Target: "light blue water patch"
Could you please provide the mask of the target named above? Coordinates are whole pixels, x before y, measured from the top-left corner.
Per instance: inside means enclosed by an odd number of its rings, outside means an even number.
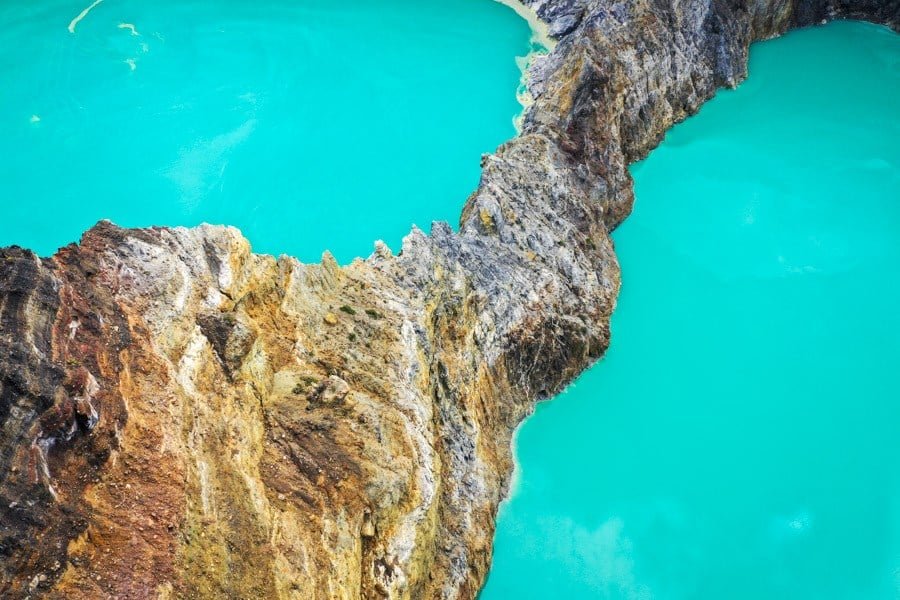
[[[836,22],[752,47],[749,79],[735,91],[723,91],[695,116],[675,128],[645,162],[635,165],[636,211],[614,235],[623,270],[623,288],[613,320],[613,344],[606,358],[557,399],[541,405],[519,431],[517,488],[499,517],[493,570],[481,599],[836,600],[896,600],[900,588],[900,300],[900,37],[875,25]]]
[[[90,0],[4,0],[0,10],[0,245],[19,244],[48,255],[103,217],[124,226],[189,225],[206,222],[239,226],[258,251],[290,254],[315,262],[327,247],[343,262],[371,253],[373,241],[382,238],[396,251],[413,222],[427,230],[434,219],[456,222],[462,204],[478,183],[480,156],[514,135],[513,117],[521,110],[515,95],[520,76],[515,57],[528,53],[530,32],[526,23],[507,7],[490,0],[341,0],[270,0],[250,2],[107,0],[92,4]]]

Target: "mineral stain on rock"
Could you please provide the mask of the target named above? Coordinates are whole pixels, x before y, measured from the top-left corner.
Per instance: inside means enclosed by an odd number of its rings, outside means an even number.
[[[634,195],[626,166],[651,150],[669,126],[692,113],[719,88],[744,79],[749,42],[833,18],[864,18],[900,29],[900,3],[874,0],[759,2],[724,0],[679,2],[540,0],[530,3],[559,41],[551,53],[533,64],[529,80],[533,99],[519,135],[484,161],[481,185],[464,207],[458,234],[438,222],[429,235],[413,229],[397,257],[380,247],[369,259],[341,268],[327,255],[319,265],[254,254],[237,230],[223,227],[122,229],[104,221],[47,260],[16,247],[0,250],[0,594],[12,598],[475,598],[488,571],[496,510],[510,482],[512,431],[540,399],[553,395],[606,350],[620,275],[609,232],[629,214]]]

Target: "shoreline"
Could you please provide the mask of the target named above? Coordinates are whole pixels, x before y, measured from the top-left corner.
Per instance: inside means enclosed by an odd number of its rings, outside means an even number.
[[[549,26],[539,18],[536,12],[519,0],[493,0],[496,2],[510,8],[527,23],[531,32],[529,52],[525,55],[516,57],[516,62],[521,74],[519,86],[516,91],[516,98],[522,108],[521,112],[512,119],[517,135],[521,132],[525,116],[534,100],[530,91],[530,72],[536,61],[552,52],[557,42],[549,34]]]

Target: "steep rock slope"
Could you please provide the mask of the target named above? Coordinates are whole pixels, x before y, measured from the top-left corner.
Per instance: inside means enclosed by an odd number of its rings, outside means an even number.
[[[475,598],[489,567],[495,513],[511,476],[510,435],[536,402],[557,392],[605,351],[620,276],[609,232],[629,214],[634,197],[626,165],[648,153],[670,125],[692,113],[721,86],[735,85],[745,77],[749,42],[833,18],[863,18],[900,28],[899,0],[536,0],[528,2],[559,40],[551,54],[536,61],[530,71],[531,104],[520,135],[483,160],[482,183],[463,208],[459,233],[436,223],[429,235],[413,230],[397,257],[381,244],[369,259],[341,268],[328,255],[317,265],[253,254],[237,230],[221,227],[127,230],[102,222],[75,244],[44,260],[19,247],[0,250],[0,594],[9,598]]]

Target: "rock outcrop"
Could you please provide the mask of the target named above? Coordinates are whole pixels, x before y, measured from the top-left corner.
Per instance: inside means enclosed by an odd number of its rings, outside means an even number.
[[[341,268],[328,255],[317,265],[254,254],[238,231],[224,227],[125,229],[101,222],[75,244],[44,260],[18,247],[0,251],[0,594],[5,598],[475,598],[489,568],[495,513],[511,479],[511,433],[539,400],[552,396],[601,355],[610,343],[609,322],[619,285],[619,271],[609,232],[629,214],[634,196],[626,165],[650,152],[670,126],[693,112],[721,86],[734,86],[745,77],[749,42],[834,18],[863,18],[900,28],[899,0],[533,0],[528,2],[559,41],[549,55],[534,62],[529,76],[532,99],[519,136],[484,158],[482,182],[463,210],[458,234],[444,224],[408,235],[398,256],[379,244],[370,258]]]

